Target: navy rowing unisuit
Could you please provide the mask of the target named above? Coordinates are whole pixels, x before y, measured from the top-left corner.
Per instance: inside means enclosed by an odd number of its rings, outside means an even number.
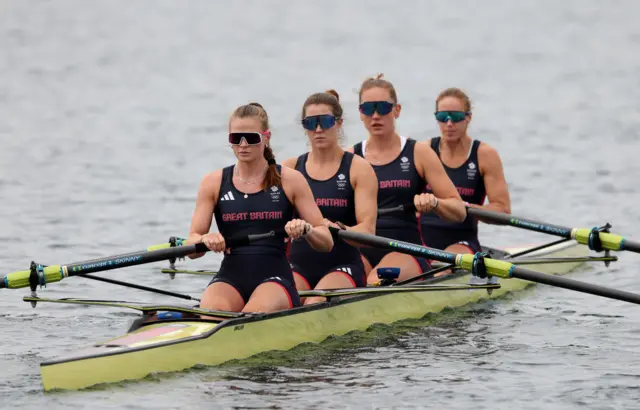
[[[219,231],[225,238],[283,230],[287,222],[292,219],[294,208],[281,187],[273,186],[255,193],[243,193],[233,185],[234,165],[223,169],[218,201],[214,211],[215,218]],[[273,282],[282,286],[289,296],[291,307],[300,305],[300,300],[294,285],[293,275],[286,256],[286,244],[282,238],[273,237],[249,245],[234,247],[225,254],[219,272],[210,283],[223,282],[233,286],[240,294],[246,303],[253,292],[261,283]],[[282,167],[278,165],[278,172]]]
[[[414,155],[416,141],[409,138],[401,137],[401,151],[397,158],[384,165],[372,165],[379,181],[378,198],[378,210],[392,208],[409,203],[413,203],[415,195],[422,193],[425,187],[425,182],[416,169]],[[422,244],[418,222],[414,212],[408,210],[404,212],[394,212],[377,217],[376,235],[407,242],[418,244]],[[361,252],[373,267],[377,266],[382,258],[393,250],[370,248],[362,248]],[[354,145],[354,153],[365,158],[366,148],[366,140]],[[425,258],[414,257],[420,268],[424,272],[430,269],[430,264]]]
[[[335,238],[333,250],[329,253],[322,253],[315,251],[304,239],[292,242],[289,258],[295,273],[299,275],[306,281],[309,288],[313,289],[326,274],[333,272],[341,272],[350,279],[355,287],[366,286],[364,268],[358,249],[348,244],[339,238]],[[295,169],[301,172],[308,182],[310,186],[317,204],[324,218],[334,222],[340,222],[347,226],[357,225],[355,206],[354,190],[350,181],[350,172],[354,154],[345,152],[337,171],[331,178],[324,180],[313,179],[307,172],[306,167],[309,153],[298,156]]]
[[[459,244],[467,246],[473,254],[482,250],[478,238],[477,219],[470,215],[461,223],[444,221],[432,212],[421,215],[421,229],[423,242],[428,246],[438,249],[444,249],[453,244]],[[473,140],[466,161],[457,168],[452,168],[443,163],[444,169],[458,191],[463,201],[473,204],[481,205],[485,202],[486,193],[484,179],[479,169],[478,152],[481,141]],[[431,147],[440,159],[440,137],[431,139]],[[431,187],[427,185],[425,191],[431,193]]]

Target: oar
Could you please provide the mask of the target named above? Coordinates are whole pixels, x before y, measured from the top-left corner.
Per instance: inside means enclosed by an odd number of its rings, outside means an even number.
[[[378,209],[378,216],[383,216],[389,214],[400,212],[415,212],[415,205],[412,203],[406,203],[408,204],[399,205],[395,207],[389,208],[384,208]]]
[[[136,310],[146,313],[153,313],[159,311],[165,311],[187,313],[232,318],[260,315],[259,314],[216,310],[205,309],[196,307],[166,304],[158,304],[130,302],[110,300],[102,300],[80,299],[70,298],[54,299],[35,297],[24,297],[22,301],[31,302],[33,306],[37,303],[56,303],[95,306],[100,306],[117,307]]]
[[[432,285],[424,285],[401,287],[372,287],[348,288],[321,290],[317,290],[299,291],[299,297],[310,297],[314,296],[331,298],[330,297],[350,296],[376,294],[406,293],[417,292],[442,291],[463,290],[496,289],[500,289],[500,284],[443,284],[441,285],[436,284]]]
[[[83,274],[85,275],[80,275],[80,277],[112,284],[136,289],[154,293],[160,294],[177,298],[189,300],[200,301],[200,299],[189,295],[174,292],[156,288],[135,284],[130,282],[120,281],[118,280],[100,277],[88,274]]]
[[[477,254],[455,254],[414,244],[368,234],[337,229],[330,226],[332,233],[344,239],[370,246],[390,250],[415,256],[424,257],[454,264],[479,276],[494,276],[502,278],[517,278],[572,290],[637,304],[640,304],[640,295],[633,293],[605,287],[562,277],[542,273],[523,268],[503,260],[484,258]]]
[[[549,234],[569,239],[575,239],[578,243],[589,246],[590,249],[597,252],[605,250],[620,251],[625,250],[640,253],[640,242],[630,240],[621,236],[605,232],[601,232],[596,228],[592,229],[588,228],[570,228],[523,218],[507,214],[471,207],[467,207],[468,214],[501,224],[512,226],[537,232]]]
[[[600,257],[596,256],[587,256],[585,257],[544,257],[540,258],[520,259],[512,259],[508,260],[515,265],[532,265],[552,263],[554,264],[563,263],[577,263],[600,262],[604,262],[606,263],[618,261],[618,257],[614,256],[604,256]]]
[[[449,264],[428,271],[409,279],[392,284],[391,286],[395,286],[406,285],[432,276],[438,273],[454,268],[456,264]],[[378,210],[378,216],[401,212],[416,212],[415,203],[407,203],[390,208],[383,208]],[[510,258],[513,258],[534,252],[571,240],[571,238],[567,238],[548,243],[513,254],[509,255]],[[612,259],[613,257],[606,256],[602,258],[602,260],[591,259],[588,261],[599,261],[604,262],[607,267],[611,261],[616,261],[617,259]],[[555,262],[565,263],[576,262],[584,262],[576,260],[574,261],[569,261],[565,259],[561,261],[552,261]],[[520,264],[526,264],[526,262],[519,261],[519,262],[514,261],[513,263]],[[597,229],[601,230],[606,229],[609,225]],[[528,264],[535,264],[534,259]]]
[[[204,270],[196,270],[180,269],[162,268],[161,271],[162,273],[171,274],[173,280],[174,274],[178,273],[179,274],[184,274],[199,275],[212,276],[217,275],[218,271]]]
[[[173,258],[182,257],[196,253],[204,253],[210,251],[203,243],[126,254],[91,260],[86,262],[79,262],[66,265],[53,265],[45,267],[32,263],[32,270],[19,271],[7,274],[0,282],[0,288],[22,288],[30,286],[34,290],[38,285],[42,286],[52,282],[57,282],[67,277],[150,263]],[[240,246],[271,237],[284,237],[284,232],[269,231],[271,232],[226,239],[226,244],[229,248]]]

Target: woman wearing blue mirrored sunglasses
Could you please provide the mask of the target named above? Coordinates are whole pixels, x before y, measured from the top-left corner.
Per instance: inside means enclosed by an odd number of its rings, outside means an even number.
[[[399,117],[401,110],[395,89],[392,84],[380,76],[365,80],[360,89],[360,116],[369,134],[368,139],[355,145],[351,150],[372,164],[379,183],[378,198],[378,206],[379,210],[397,207],[401,205],[414,204],[417,211],[422,213],[434,211],[440,218],[450,221],[461,222],[466,216],[464,205],[437,157],[427,144],[408,138],[399,136],[395,129],[395,120]],[[400,268],[399,280],[409,279],[431,269],[426,259],[375,248],[361,248],[368,274],[368,283],[378,283],[377,268],[385,267]],[[422,245],[418,222],[414,213],[409,210],[402,212],[388,213],[380,216],[377,221],[376,235]],[[427,183],[433,188],[433,193],[423,193]]]
[[[467,132],[472,116],[470,98],[459,88],[450,88],[441,92],[437,98],[435,117],[440,129],[440,136],[429,141],[432,149],[436,152],[446,171],[464,201],[471,207],[480,207],[500,212],[510,213],[510,198],[501,160],[497,151],[485,142],[472,139]],[[463,223],[455,223],[444,221],[432,213],[428,213],[421,216],[423,242],[428,246],[454,253],[475,253],[481,251],[478,237],[477,218],[467,218]],[[483,205],[488,196],[489,204]],[[432,192],[428,186],[426,192]]]
[[[343,111],[337,92],[330,90],[326,92],[313,94],[307,98],[302,107],[301,122],[311,146],[310,152],[284,161],[283,165],[297,170],[306,178],[317,204],[323,215],[326,226],[374,234],[377,214],[377,181],[374,171],[367,161],[343,150],[340,145]],[[329,254],[318,252],[302,241],[291,242],[289,256],[298,290],[347,288],[366,286],[365,270],[358,248],[336,237],[333,250]],[[323,302],[325,298],[314,297],[305,299],[304,304]]]

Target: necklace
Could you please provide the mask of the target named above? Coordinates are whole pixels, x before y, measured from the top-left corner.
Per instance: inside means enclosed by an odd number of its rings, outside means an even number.
[[[234,167],[234,174],[237,178],[239,180],[245,184],[250,185],[254,184],[262,179],[268,168],[268,166],[264,168],[260,174],[254,178],[252,179],[247,179],[243,178],[239,175],[238,166]],[[248,198],[248,194],[244,193],[244,198]]]

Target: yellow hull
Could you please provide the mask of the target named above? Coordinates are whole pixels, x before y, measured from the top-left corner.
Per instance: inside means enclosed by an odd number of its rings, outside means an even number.
[[[232,319],[219,323],[191,319],[170,321],[147,325],[125,335],[69,354],[41,364],[42,383],[45,390],[60,389],[79,389],[98,384],[139,379],[153,373],[180,371],[198,365],[216,365],[235,359],[242,359],[271,350],[288,350],[304,342],[320,342],[333,335],[339,336],[355,330],[365,330],[375,323],[387,324],[406,319],[420,318],[429,313],[437,313],[448,307],[453,308],[523,289],[532,283],[515,279],[501,280],[502,287],[489,293],[485,290],[473,290],[399,293],[374,296],[362,296],[260,316]],[[587,256],[587,248],[571,242],[546,249],[538,254],[533,253],[527,256]],[[528,265],[528,268],[546,273],[563,274],[575,269],[580,263]],[[436,281],[443,284],[468,283],[471,275],[457,274]],[[508,249],[514,253],[520,249]]]

